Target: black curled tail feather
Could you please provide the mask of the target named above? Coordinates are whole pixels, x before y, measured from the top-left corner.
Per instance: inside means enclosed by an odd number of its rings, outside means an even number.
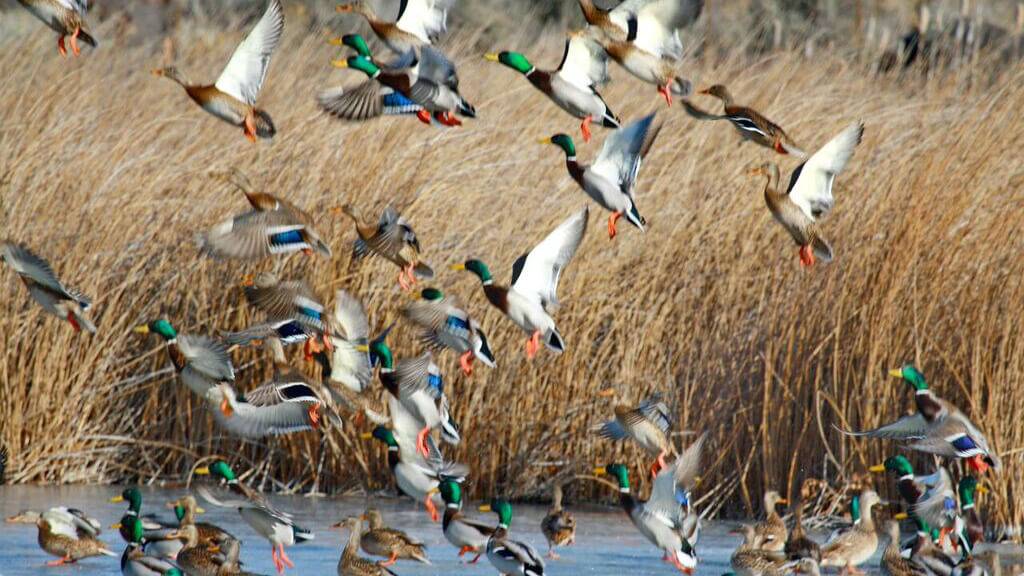
[[[262,110],[255,110],[254,114],[256,129],[256,134],[261,138],[273,138],[276,134],[277,131],[272,119],[268,113]]]
[[[545,336],[545,342],[547,347],[554,352],[561,354],[565,349],[563,340],[557,329],[551,329]]]

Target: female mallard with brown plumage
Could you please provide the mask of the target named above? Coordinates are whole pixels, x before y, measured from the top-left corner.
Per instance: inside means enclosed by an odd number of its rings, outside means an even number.
[[[96,327],[85,314],[91,305],[91,300],[76,290],[65,286],[58,278],[48,262],[35,254],[25,246],[11,241],[0,242],[0,260],[4,261],[17,273],[28,290],[31,297],[49,313],[68,321],[76,332],[84,330],[95,334]]]
[[[117,557],[115,553],[109,550],[106,544],[97,538],[100,532],[99,522],[86,517],[80,510],[62,507],[56,507],[48,510],[39,516],[36,521],[39,546],[50,555],[57,556],[58,560],[47,562],[47,566],[56,566],[76,562],[81,559],[101,555]]]
[[[754,526],[744,524],[729,533],[742,535],[745,539],[734,551],[730,558],[730,566],[737,576],[784,576],[787,572],[785,558],[781,553],[766,550],[762,548],[762,537],[756,533]]]
[[[184,545],[177,555],[175,561],[189,576],[218,576],[221,564],[210,543],[202,541],[198,530],[195,525],[183,525],[169,536],[182,541]]]
[[[460,353],[460,366],[467,377],[473,373],[472,362],[474,358],[480,359],[485,365],[493,368],[496,364],[486,336],[477,322],[467,313],[459,300],[452,296],[447,296],[436,288],[428,288],[421,291],[416,301],[402,308],[402,315],[422,329],[421,340],[434,350],[439,351],[448,348]]]
[[[809,558],[820,564],[821,558],[821,552],[819,544],[807,536],[803,523],[803,519],[806,503],[811,496],[813,487],[818,481],[812,478],[806,478],[801,486],[800,497],[795,508],[793,528],[787,536],[784,551],[788,560],[798,560],[802,558]]]
[[[821,547],[822,559],[821,565],[825,567],[842,567],[841,574],[857,573],[857,566],[867,561],[875,552],[878,546],[878,536],[873,518],[872,508],[881,502],[879,495],[872,490],[868,489],[862,492],[859,499],[861,510],[861,521],[848,530],[840,533],[833,539]]]
[[[221,541],[227,539],[234,539],[233,535],[225,530],[211,523],[205,522],[196,522],[196,514],[204,513],[204,510],[198,506],[196,499],[191,495],[187,495],[172,502],[167,503],[167,507],[173,509],[175,516],[178,520],[179,526],[190,525],[194,525],[199,532],[199,536],[202,541]]]
[[[786,525],[776,508],[779,504],[788,504],[787,500],[783,499],[779,493],[773,490],[764,492],[763,502],[766,515],[764,520],[754,525],[755,531],[761,542],[760,547],[765,550],[772,551],[782,551],[786,545],[787,531]]]
[[[782,128],[752,108],[736,105],[732,95],[724,85],[717,84],[698,92],[719,98],[724,106],[724,115],[718,115],[709,113],[698,108],[684,99],[683,106],[690,115],[700,120],[727,120],[731,122],[742,138],[762,146],[773,149],[780,154],[791,154],[801,157],[807,156],[795,144]]]
[[[346,204],[335,210],[347,215],[355,224],[358,237],[354,242],[353,251],[353,259],[360,259],[371,254],[382,257],[398,266],[401,270],[397,280],[403,289],[407,290],[419,279],[433,279],[433,270],[420,257],[420,243],[409,222],[392,206],[386,206],[377,224],[364,219],[360,209],[350,204]]]
[[[391,22],[380,19],[371,6],[366,0],[356,0],[336,7],[338,13],[355,13],[364,17],[373,31],[390,49],[399,54],[404,54],[410,50],[434,43],[446,30],[447,11],[453,6],[455,0],[401,0],[396,21]]]
[[[262,18],[236,50],[215,84],[211,85],[194,84],[185,79],[176,68],[170,67],[154,70],[153,74],[171,79],[181,85],[192,100],[210,114],[230,124],[243,128],[245,136],[254,143],[257,137],[272,138],[277,131],[269,114],[256,106],[257,98],[266,77],[272,54],[279,44],[284,29],[284,15],[280,0],[270,0]]]
[[[693,23],[700,16],[703,6],[703,0],[649,0],[642,2],[627,2],[629,7],[621,7],[629,13],[625,18],[627,29],[623,30],[619,18],[609,15],[607,21],[598,19],[600,29],[606,32],[610,29],[615,31],[603,45],[609,56],[634,76],[644,82],[657,86],[659,92],[671,107],[673,95],[686,96],[692,89],[690,82],[678,76],[678,62],[682,56],[682,44],[677,30]],[[584,8],[584,16],[589,14]],[[626,37],[621,39],[623,32]]]
[[[660,470],[666,467],[665,457],[675,453],[668,436],[672,423],[668,408],[659,394],[655,394],[636,405],[619,403],[613,407],[614,419],[593,426],[591,430],[604,438],[615,440],[631,438],[649,454],[657,458],[651,466],[652,477],[656,476]],[[615,397],[617,393],[614,388],[607,388],[597,394],[603,397]]]
[[[751,174],[766,176],[764,196],[768,208],[774,217],[787,231],[800,247],[799,253],[801,265],[809,267],[814,265],[816,257],[828,263],[834,258],[832,248],[821,235],[818,224],[818,219],[828,214],[833,206],[832,186],[835,178],[845,167],[862,138],[864,127],[862,123],[856,122],[848,127],[819,150],[793,172],[787,189],[782,191],[778,166],[773,163],[766,163],[752,170]]]
[[[350,517],[333,525],[332,529],[349,530],[349,538],[343,550],[338,565],[337,572],[338,576],[382,576],[392,575],[396,574],[381,564],[359,556],[358,552],[361,544],[362,522],[359,517]]]
[[[563,493],[562,485],[556,483],[552,490],[552,503],[546,515],[541,521],[541,529],[548,543],[547,558],[558,559],[559,555],[554,551],[557,547],[575,544],[576,522],[574,515],[562,507]]]
[[[361,521],[368,521],[368,529],[362,532],[360,543],[363,551],[371,555],[388,559],[380,564],[386,566],[391,566],[400,559],[410,559],[426,564],[431,564],[426,555],[425,544],[421,541],[411,537],[403,531],[385,526],[381,513],[378,509],[369,506],[361,517]]]
[[[880,565],[882,573],[887,576],[925,576],[929,573],[925,568],[908,559],[903,557],[901,553],[900,530],[898,522],[894,520],[888,520],[885,525],[886,532],[889,537],[889,542],[884,550]]]
[[[85,17],[89,7],[89,0],[17,0],[21,5],[58,34],[58,48],[61,55],[66,57],[67,51],[64,38],[70,36],[70,43],[72,51],[75,56],[80,55],[79,39],[94,48],[99,44],[85,29]]]
[[[584,32],[573,32],[567,37],[561,63],[556,70],[541,70],[532,65],[526,57],[518,52],[505,51],[485,54],[488,61],[498,62],[523,74],[533,86],[561,108],[573,116],[583,120],[580,126],[584,141],[588,143],[591,137],[590,125],[594,121],[607,128],[619,128],[620,122],[597,91],[596,86],[606,83],[609,78],[607,68],[607,55],[599,43]]]

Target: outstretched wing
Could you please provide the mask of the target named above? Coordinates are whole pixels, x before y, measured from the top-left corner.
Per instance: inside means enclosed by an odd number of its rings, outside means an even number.
[[[884,425],[874,429],[860,432],[843,430],[837,427],[841,433],[852,436],[865,436],[874,438],[898,440],[905,440],[922,438],[927,434],[928,424],[920,414],[914,414],[905,416],[892,423]]]
[[[455,0],[402,0],[396,24],[402,30],[414,35],[424,42],[435,42],[446,30],[447,11],[454,5]]]
[[[666,432],[671,428],[672,422],[667,405],[662,401],[660,394],[656,394],[641,402],[637,408],[637,412],[664,432]]]
[[[48,289],[69,299],[80,301],[85,309],[90,304],[88,299],[67,289],[60,281],[48,262],[34,253],[25,246],[11,242],[0,243],[0,256],[19,274]]]
[[[589,207],[585,207],[564,221],[539,244],[533,250],[517,259],[513,267],[512,286],[518,293],[547,308],[559,305],[556,292],[561,272],[570,262],[581,242],[586,230],[589,212]]]
[[[703,8],[704,0],[635,0],[637,5],[636,12],[636,36],[634,43],[637,47],[655,56],[676,59],[682,57],[682,44],[678,34],[678,29],[691,24],[698,18]]]
[[[562,79],[583,90],[589,90],[594,86],[606,83],[609,79],[607,61],[608,57],[603,47],[583,31],[578,31],[569,34],[566,40],[562,60],[557,73]]]
[[[863,136],[864,124],[858,121],[852,124],[815,153],[803,164],[795,170],[791,178],[788,191],[789,197],[807,216],[813,220],[825,215],[832,209],[834,202],[832,188],[835,177],[843,170]]]
[[[89,8],[89,0],[58,0],[59,4],[77,13],[82,16],[85,16]]]
[[[234,380],[233,367],[226,348],[223,344],[206,336],[188,335],[179,335],[177,340],[178,348],[187,360],[190,367],[205,376],[217,382]]]
[[[704,436],[702,436],[692,444],[670,465],[659,472],[654,481],[651,496],[645,506],[645,511],[653,514],[661,520],[674,527],[679,528],[681,521],[681,513],[680,502],[677,498],[677,492],[691,490],[699,468]]]
[[[249,105],[255,105],[258,95],[266,76],[272,54],[279,44],[284,29],[284,15],[280,0],[270,0],[263,16],[249,34],[237,48],[215,84],[217,89],[232,96]]]
[[[627,126],[613,131],[606,139],[599,155],[589,170],[618,185],[623,192],[632,196],[632,191],[644,154],[649,148],[657,134],[658,130],[650,131],[655,115],[651,114]]]

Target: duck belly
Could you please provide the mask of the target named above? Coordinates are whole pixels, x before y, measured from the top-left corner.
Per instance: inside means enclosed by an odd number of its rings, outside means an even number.
[[[611,182],[605,178],[588,170],[583,174],[583,189],[586,194],[604,209],[613,212],[625,212],[629,208],[628,197],[622,192],[617,183]]]
[[[570,83],[563,80],[557,75],[553,75],[551,81],[552,89],[549,96],[559,107],[574,116],[581,119],[590,116],[596,119],[600,119],[605,115],[606,106],[601,97],[593,92],[581,89]]]
[[[665,438],[663,433],[653,425],[645,423],[644,422],[632,429],[632,435],[637,443],[646,451],[650,454],[656,456],[661,453]]]
[[[477,530],[460,522],[456,521],[449,524],[449,526],[444,530],[444,534],[447,540],[456,547],[470,546],[479,549],[485,546],[488,540],[488,536],[482,534]]]
[[[419,472],[411,465],[400,462],[395,468],[394,473],[397,485],[400,491],[418,501],[423,501],[428,492],[437,487],[438,483],[437,481]]]
[[[27,2],[23,0],[18,0],[30,13],[57,33],[66,36],[69,32],[66,28],[63,22],[69,15],[67,9],[56,5],[52,2]]]
[[[661,59],[645,53],[634,50],[626,57],[617,61],[629,72],[637,78],[648,83],[660,86],[666,83],[664,65]]]
[[[294,532],[291,526],[275,518],[261,509],[255,508],[241,508],[239,512],[243,519],[258,533],[263,536],[274,545],[282,544],[288,546],[295,545]]]
[[[518,293],[511,288],[508,292],[508,316],[512,321],[528,334],[538,331],[544,333],[555,328],[555,323],[540,304]]]
[[[240,127],[244,125],[246,105],[218,92],[206,100],[196,100],[199,105],[208,113],[217,118],[229,124]]]

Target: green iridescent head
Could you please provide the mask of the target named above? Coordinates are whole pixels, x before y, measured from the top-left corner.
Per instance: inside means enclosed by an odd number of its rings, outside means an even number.
[[[383,339],[377,339],[370,343],[369,348],[371,357],[375,363],[379,362],[383,369],[392,369],[394,364],[392,352],[386,343]]]
[[[481,281],[485,283],[494,281],[487,266],[481,261],[477,259],[470,259],[461,264],[452,265],[451,269],[458,270],[466,270],[471,272],[478,276]]]
[[[383,425],[379,425],[372,431],[372,437],[386,444],[390,447],[399,447],[392,431]]]
[[[512,519],[512,508],[510,503],[504,499],[496,497],[491,500],[490,505],[481,506],[480,511],[491,511],[497,514],[499,519],[499,525],[506,527],[510,526]]]
[[[442,291],[435,288],[424,288],[420,293],[420,297],[425,300],[434,302],[442,300],[445,297]]]
[[[196,474],[201,475],[208,474],[220,478],[229,482],[236,480],[236,476],[229,464],[222,460],[217,460],[207,468],[201,468],[196,470]]]
[[[854,523],[858,522],[861,517],[860,497],[859,494],[852,497],[850,506],[851,518]]]
[[[914,472],[911,464],[907,458],[901,455],[896,455],[886,459],[884,463],[885,470],[898,476],[913,475]]]
[[[574,143],[571,137],[563,133],[559,133],[545,139],[541,140],[541,143],[546,144],[552,144],[561,148],[567,157],[576,157],[576,151]]]
[[[927,382],[923,374],[914,366],[910,364],[906,364],[900,368],[890,370],[889,375],[901,378],[909,384],[916,390],[927,390],[928,386]]]
[[[339,67],[345,68],[346,67],[364,72],[368,77],[373,77],[379,73],[380,69],[370,60],[362,56],[354,56],[348,58],[345,60],[338,63]]]
[[[153,333],[160,335],[163,339],[168,341],[176,338],[177,334],[170,322],[165,319],[159,319],[134,328],[135,332],[144,334]]]
[[[372,54],[364,38],[358,34],[347,34],[342,37],[342,43],[356,51],[357,54],[365,59],[372,60]]]
[[[972,476],[965,476],[958,482],[958,491],[961,506],[973,505],[974,503],[975,494],[978,488],[978,484],[977,479]]]
[[[184,576],[180,569],[176,567],[172,567],[172,568],[164,572],[164,576]]]
[[[141,511],[142,499],[141,493],[136,487],[130,487],[123,490],[119,496],[110,500],[114,503],[123,502],[129,502],[129,510],[137,514]]]
[[[600,475],[607,474],[616,478],[619,484],[619,489],[627,489],[630,487],[629,480],[629,475],[627,467],[618,463],[613,463],[604,467],[600,467],[595,470],[595,475]]]
[[[516,52],[507,51],[503,51],[498,53],[490,53],[485,55],[485,59],[494,62],[498,62],[523,74],[528,74],[535,68],[524,55]]]
[[[461,488],[459,484],[452,480],[445,480],[439,484],[439,491],[446,504],[461,504],[462,500]]]

